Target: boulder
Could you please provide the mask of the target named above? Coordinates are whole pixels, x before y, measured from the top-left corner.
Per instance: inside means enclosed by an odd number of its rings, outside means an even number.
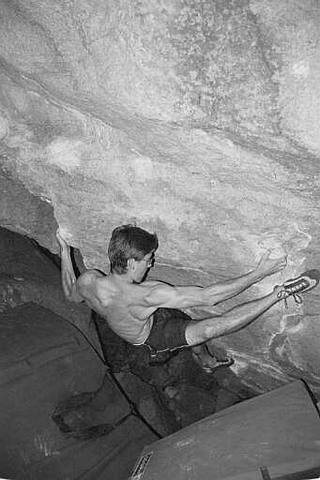
[[[247,301],[267,293],[273,286],[307,269],[320,267],[319,240],[319,80],[319,24],[320,8],[316,0],[301,2],[294,0],[179,0],[147,1],[81,0],[74,2],[14,0],[1,2],[0,56],[1,226],[29,236],[54,253],[58,252],[54,232],[58,224],[71,244],[80,250],[86,266],[107,269],[106,246],[112,229],[119,224],[135,222],[145,228],[158,233],[160,244],[154,277],[177,284],[207,284],[246,273],[253,268],[262,252],[271,247],[288,254],[288,267],[280,274],[269,278],[240,297],[237,301]],[[305,303],[299,307],[290,300],[288,310],[280,303],[248,328],[223,339],[223,346],[237,359],[233,371],[248,385],[260,393],[295,376],[304,377],[319,391],[319,289],[305,295]]]

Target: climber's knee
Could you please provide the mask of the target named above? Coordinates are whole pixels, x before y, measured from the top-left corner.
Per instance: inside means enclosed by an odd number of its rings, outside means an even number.
[[[186,328],[185,335],[187,343],[191,346],[200,344],[212,338],[212,328],[210,328],[206,325],[203,325],[201,321],[199,322],[193,321],[188,324]]]

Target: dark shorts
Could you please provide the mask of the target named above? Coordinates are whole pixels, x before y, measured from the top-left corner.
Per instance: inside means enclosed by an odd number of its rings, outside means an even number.
[[[162,352],[172,352],[179,349],[189,347],[186,340],[185,335],[186,327],[192,320],[188,315],[181,311],[176,309],[160,308],[153,314],[153,323],[151,331],[148,338],[143,344],[149,347],[151,354],[155,355]]]

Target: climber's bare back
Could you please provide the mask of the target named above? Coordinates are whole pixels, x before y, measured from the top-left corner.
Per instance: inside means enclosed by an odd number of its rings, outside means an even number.
[[[149,335],[152,325],[152,314],[156,309],[156,307],[145,306],[143,300],[148,289],[152,288],[158,282],[146,281],[143,285],[137,284],[126,284],[120,281],[114,275],[107,276],[96,270],[88,270],[77,279],[77,290],[79,294],[90,308],[106,319],[112,330],[127,341],[136,344],[143,343]]]

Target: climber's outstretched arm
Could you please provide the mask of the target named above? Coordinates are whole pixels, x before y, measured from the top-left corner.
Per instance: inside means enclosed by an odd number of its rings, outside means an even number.
[[[145,294],[142,301],[147,307],[162,308],[185,308],[197,306],[203,306],[214,305],[231,298],[237,295],[255,283],[259,282],[267,276],[271,275],[280,271],[286,266],[286,255],[276,259],[270,258],[271,251],[267,251],[261,258],[256,268],[250,272],[237,278],[234,278],[226,281],[213,284],[206,287],[190,286],[171,286],[161,282],[148,282],[144,284],[145,288]]]

